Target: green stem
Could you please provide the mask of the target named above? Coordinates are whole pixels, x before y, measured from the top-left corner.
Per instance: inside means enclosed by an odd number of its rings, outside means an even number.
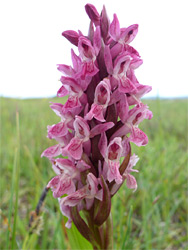
[[[89,212],[84,210],[85,214],[88,224],[89,227],[95,237],[93,242],[91,242],[91,243],[93,247],[93,249],[102,249],[102,243],[101,236],[99,231],[99,227],[98,226],[94,224],[93,217],[94,219],[94,212],[92,208]],[[96,241],[96,245],[95,243]]]
[[[86,211],[85,210],[85,215],[90,229],[93,233],[94,237],[95,237],[93,242],[92,243],[93,249],[96,250],[108,250],[113,249],[113,226],[111,212],[110,214],[105,222],[100,227],[94,224],[93,217],[93,212],[91,209],[90,212]],[[96,241],[96,245],[95,243]]]
[[[104,242],[103,249],[104,249],[108,250],[113,249],[113,224],[111,212],[108,218],[105,223],[104,228],[103,226],[104,230],[104,234],[103,232],[104,238]]]

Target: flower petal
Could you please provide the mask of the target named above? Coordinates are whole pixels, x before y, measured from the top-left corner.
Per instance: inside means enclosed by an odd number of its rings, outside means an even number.
[[[111,24],[110,25],[109,32],[112,38],[116,41],[118,41],[120,36],[120,26],[119,21],[116,14],[114,14],[113,20]]]
[[[87,192],[88,198],[90,198],[94,197],[97,192],[98,192],[98,187],[97,189],[98,183],[98,181],[96,177],[91,173],[90,172],[87,176],[88,189]]]
[[[107,71],[111,76],[113,73],[113,65],[112,58],[109,46],[106,45],[104,48],[104,59],[107,70]]]
[[[137,69],[141,64],[142,66],[143,60],[139,58],[136,58],[132,60],[130,64],[130,67],[133,69]]]
[[[107,107],[110,100],[110,96],[111,88],[110,81],[108,79],[104,79],[104,80],[100,82],[97,86],[95,90],[95,94],[94,103],[101,105],[104,105],[102,106]]]
[[[56,158],[55,161],[56,166],[65,173],[71,176],[72,175],[75,173],[76,169],[74,162],[71,160],[63,158]]]
[[[127,176],[127,180],[126,184],[129,189],[134,189],[135,192],[137,188],[137,182],[134,176],[129,174]]]
[[[56,198],[60,197],[65,194],[70,194],[74,192],[75,192],[75,185],[70,177],[66,176],[65,174],[64,178],[62,175],[57,175],[59,176],[55,176],[48,184],[47,187],[52,188],[53,194],[54,197]]]
[[[58,199],[59,201],[60,209],[63,215],[69,218],[68,219],[68,220],[66,224],[64,225],[68,228],[71,228],[72,218],[70,208],[69,206],[65,206],[63,203],[63,197],[62,199]]]
[[[74,93],[79,93],[79,92],[81,89],[81,87],[80,87],[75,79],[71,77],[68,77],[62,76],[60,80],[62,83],[63,84],[69,86],[71,91]]]
[[[101,122],[105,122],[104,115],[103,116],[103,111],[104,109],[102,105],[94,104],[92,104],[91,111],[90,109],[89,113],[86,114],[85,119],[87,120],[91,120],[93,117],[97,120]]]
[[[107,140],[106,133],[104,132],[102,133],[101,134],[101,135],[98,145],[101,155],[102,153],[103,158],[105,158],[107,153]]]
[[[72,67],[64,64],[57,64],[58,67],[57,68],[60,72],[69,76],[73,76],[75,72],[74,71]]]
[[[134,84],[132,83],[128,77],[121,77],[119,80],[119,86],[118,90],[123,93],[130,93],[136,90],[136,88]]]
[[[103,4],[103,8],[101,14],[100,26],[101,30],[101,34],[105,43],[107,42],[109,27],[109,18],[108,18],[105,6]]]
[[[118,160],[118,162],[111,161],[108,161],[108,165],[109,169],[108,167],[107,178],[109,182],[112,182],[114,179],[117,184],[121,184],[122,182],[122,177],[119,172],[119,168],[120,164]]]
[[[70,30],[66,30],[68,31],[65,31],[62,33],[62,37],[63,36],[73,44],[76,46],[78,46],[78,41],[79,35],[76,31]]]
[[[91,168],[91,166],[87,164],[84,160],[79,160],[76,166],[77,169],[81,172]]]
[[[125,94],[121,95],[121,97],[119,103],[117,104],[117,108],[118,114],[123,124],[124,122],[125,124],[128,115],[129,107],[127,100],[127,98]]]
[[[50,106],[50,107],[56,114],[57,115],[61,117],[63,116],[63,107],[64,105],[59,103],[55,103],[51,102],[53,104],[51,105]]]
[[[87,197],[87,191],[86,186],[84,187],[81,189],[80,189],[73,193],[63,198],[62,199],[62,200],[63,203],[66,207],[67,205],[71,207],[75,206],[86,197]]]
[[[133,127],[135,128],[132,128],[132,131],[129,137],[129,141],[133,142],[134,143],[138,146],[140,147],[141,146],[145,146],[148,142],[148,138],[146,134],[141,130],[137,127]]]
[[[81,58],[75,54],[74,50],[72,48],[71,51],[71,55],[73,66],[75,71],[79,71],[80,69],[81,62]]]
[[[75,115],[79,114],[81,111],[83,107],[82,106],[79,100],[78,96],[69,96],[68,100],[66,102],[63,107],[63,111],[65,115],[66,113],[70,112]]]
[[[97,10],[94,5],[90,4],[86,4],[85,7],[86,12],[91,20],[95,25],[96,26],[100,24],[100,16]]]
[[[70,156],[77,160],[81,159],[81,158],[83,151],[83,145],[82,147],[83,140],[78,138],[74,138],[76,137],[72,138],[70,142],[66,147],[65,149]]]
[[[91,138],[92,138],[97,135],[100,134],[101,134],[114,126],[114,123],[112,122],[107,122],[105,123],[96,125],[92,130],[91,128],[90,137]]]
[[[52,146],[46,149],[41,155],[42,158],[44,156],[50,158],[60,155],[62,151],[61,146],[62,145],[59,144]]]
[[[64,86],[60,86],[62,87],[58,90],[57,95],[57,97],[63,97],[69,94],[69,90]]]
[[[78,48],[80,55],[80,56],[82,59],[83,60],[92,60],[95,56],[95,51],[90,41],[90,40],[85,37],[82,37],[82,35],[79,39],[78,44]]]
[[[132,25],[127,28],[122,30],[121,33],[120,40],[127,44],[131,42],[131,40],[132,42],[138,32],[138,24],[134,24]]]
[[[48,128],[48,136],[50,139],[58,137],[61,137],[67,134],[68,132],[68,130],[66,124],[63,122],[61,122],[54,125],[46,127]]]
[[[123,74],[124,75],[126,73],[131,61],[130,58],[130,56],[125,53],[122,53],[118,56],[117,57],[114,62],[114,70],[113,75],[118,76],[119,74]]]
[[[95,50],[95,53],[97,56],[101,48],[101,35],[100,28],[101,27],[97,26],[95,32],[94,33],[93,42],[93,46]]]
[[[86,120],[85,120],[80,116],[76,116],[76,118],[73,124],[74,126],[76,138],[77,137],[81,139],[85,139],[86,138],[88,140],[90,132],[90,129],[88,124]]]

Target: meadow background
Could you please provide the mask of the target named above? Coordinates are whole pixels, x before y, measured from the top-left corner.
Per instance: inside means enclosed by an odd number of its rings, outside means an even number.
[[[147,99],[142,102],[148,104],[154,115],[152,121],[144,120],[140,126],[149,137],[149,144],[145,147],[132,147],[132,151],[141,157],[135,168],[141,172],[134,174],[138,181],[138,190],[134,193],[124,185],[113,198],[112,205],[112,212],[114,227],[114,249],[129,249],[138,250],[153,249],[180,250],[188,249],[187,228],[187,198],[186,194],[187,188],[187,129],[188,99],[157,99]],[[39,217],[35,218],[35,223],[30,229],[28,226],[31,214],[35,209],[43,189],[47,183],[54,175],[49,160],[40,157],[43,150],[55,143],[46,138],[46,126],[58,122],[58,118],[49,107],[49,101],[57,101],[57,98],[43,99],[22,99],[0,98],[1,116],[1,185],[0,190],[1,204],[0,249],[91,249],[90,245],[80,236],[74,226],[69,230],[65,228],[66,219],[60,213],[57,200],[52,197],[52,191],[48,193]]]

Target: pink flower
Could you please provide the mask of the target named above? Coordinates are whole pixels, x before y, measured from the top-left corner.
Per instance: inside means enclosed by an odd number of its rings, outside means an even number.
[[[93,137],[102,132],[100,131],[105,131],[112,127],[113,125],[113,123],[108,123],[104,125],[101,125],[103,124],[97,126],[90,131],[90,129],[87,123],[88,122],[81,117],[78,116],[77,115],[73,125],[75,132],[75,137],[71,139],[70,143],[65,147],[63,151],[68,154],[75,159],[78,160],[80,159],[83,153],[83,147],[85,151],[89,156],[91,148],[90,137]]]
[[[56,198],[60,197],[65,194],[70,194],[74,192],[75,192],[76,188],[75,184],[75,180],[80,180],[80,172],[87,170],[87,169],[91,167],[89,166],[82,161],[79,162],[79,170],[77,167],[74,163],[73,161],[66,159],[59,158],[55,160],[52,160],[53,166],[53,168],[56,174],[58,174],[58,175],[51,179],[47,186],[47,187],[52,189],[53,193],[53,196]]]
[[[68,194],[74,192],[76,188],[70,176],[69,176],[65,174],[64,175],[62,174],[63,175],[58,175],[53,178],[48,184],[47,186],[48,188],[52,188],[53,194],[53,195],[55,198],[60,197],[64,194]]]
[[[115,138],[111,141],[107,147],[107,138],[105,133],[104,132],[101,136],[99,143],[99,147],[100,151],[104,158],[103,173],[106,177],[109,182],[112,182],[114,179],[118,185],[119,184],[122,182],[122,177],[119,172],[120,163],[120,159],[122,156],[126,156],[128,152],[127,152],[126,148],[127,149],[125,141],[123,143],[122,140],[119,136]]]
[[[131,59],[129,55],[125,52],[123,53],[122,53],[115,59],[114,64],[114,68],[112,81],[116,80],[119,87],[118,90],[123,93],[130,93],[136,90],[136,87],[127,76],[127,72],[131,64]]]
[[[47,127],[48,129],[48,136],[50,139],[64,136],[65,135],[68,133],[68,129],[65,123],[66,122],[60,122],[60,123],[52,125],[53,126],[49,126]]]
[[[81,104],[78,96],[70,96],[67,101],[64,105],[63,108],[63,112],[66,113],[70,112],[71,113],[75,115],[80,113],[83,108]]]
[[[148,106],[143,104],[142,104],[135,106],[133,109],[129,110],[127,118],[125,124],[111,137],[113,138],[116,136],[121,136],[125,134],[130,133],[129,140],[130,141],[134,142],[137,146],[144,146],[148,143],[148,139],[146,134],[141,130],[138,128],[138,124],[143,120],[146,119],[150,119],[152,118],[152,114],[151,111],[148,110]]]
[[[92,104],[90,112],[89,111],[85,117],[86,120],[90,120],[94,117],[96,119],[101,122],[103,122],[105,121],[104,117],[106,109],[110,100],[110,94],[111,88],[110,83],[108,79],[105,79],[99,83],[96,88],[95,92],[94,103]]]
[[[57,156],[61,154],[62,150],[62,148],[60,144],[59,144],[52,146],[46,149],[41,155],[42,158],[43,156],[51,158]]]
[[[119,184],[122,182],[122,178],[119,172],[120,162],[120,158],[122,154],[123,149],[121,143],[121,138],[119,137],[117,137],[113,139],[108,146],[107,150],[107,154],[105,158],[104,168],[107,167],[108,167],[107,174],[107,178],[109,181],[110,183],[113,179],[114,180]]]
[[[130,189],[134,189],[135,192],[137,188],[137,183],[135,177],[129,173],[134,172],[138,172],[138,170],[131,169],[135,166],[139,159],[134,153],[131,157],[127,168],[123,174],[123,178],[126,178],[127,182],[126,183],[128,188]]]
[[[114,56],[117,55],[123,50],[124,46],[125,45],[130,43],[135,37],[138,31],[138,25],[136,24],[132,25],[127,28],[120,28],[119,21],[116,15],[117,14],[114,14],[114,18],[111,24],[110,25],[110,35],[112,39],[113,40],[117,42],[112,48],[112,53]]]
[[[98,227],[102,236],[106,234],[101,226],[105,223],[109,215],[111,207],[111,198],[125,181],[128,189],[137,190],[137,179],[130,173],[139,171],[133,169],[138,159],[136,155],[131,153],[131,142],[138,146],[145,146],[148,142],[148,137],[138,126],[145,119],[152,119],[152,114],[147,105],[142,103],[141,98],[151,90],[150,86],[141,84],[136,77],[135,71],[143,62],[138,52],[130,44],[136,36],[139,26],[135,24],[125,28],[121,27],[116,13],[110,22],[104,5],[100,15],[93,4],[86,4],[85,9],[90,21],[88,34],[84,34],[80,31],[66,30],[61,34],[76,47],[77,52],[71,49],[72,65],[58,64],[57,68],[63,74],[60,79],[62,85],[56,94],[61,103],[51,103],[50,107],[61,120],[57,123],[47,127],[49,139],[55,139],[57,144],[46,149],[41,156],[47,157],[52,163],[52,167],[56,175],[49,182],[46,188],[51,188],[54,197],[58,198],[61,211],[68,219],[66,226],[70,229],[72,220],[84,237],[91,242],[95,242],[93,228]],[[80,214],[81,210],[88,211],[87,213],[94,226],[92,227]],[[102,243],[107,244],[108,240],[103,238]],[[109,249],[104,244],[101,248]],[[65,102],[62,98],[67,97]]]
[[[77,191],[61,199],[61,206],[62,204],[65,206],[69,206],[71,207],[79,204],[83,199],[87,199],[92,201],[93,204],[94,199],[95,195],[97,198],[98,187],[97,189],[98,183],[98,181],[95,176],[91,173],[90,172],[87,176],[87,184]],[[91,204],[90,205],[91,207]]]
[[[86,62],[89,61],[95,61],[96,57],[95,53],[95,49],[93,47],[91,43],[88,39],[84,37],[80,37],[78,43],[78,49],[80,53],[80,58],[81,56],[82,61]]]
[[[132,168],[135,166],[139,159],[134,153],[130,158],[129,163],[127,167],[122,175],[123,181],[126,180],[126,184],[129,189],[133,189],[134,193],[136,191],[137,187],[137,183],[136,178],[132,175],[129,173],[134,172],[139,172],[139,171]],[[111,195],[113,195],[117,192],[121,185],[121,182],[120,184],[116,183],[112,186],[111,193]]]
[[[77,72],[77,77],[88,80],[87,79],[88,75],[90,80],[91,80],[91,77],[97,74],[98,70],[98,69],[95,62],[96,60],[96,56],[99,50],[98,43],[93,45],[95,45],[95,48],[94,48],[89,40],[83,36],[81,36],[78,41],[78,48],[80,55],[81,61],[82,59],[81,67],[78,73]],[[99,37],[95,38],[97,39],[100,40],[100,32],[99,35],[97,34]]]
[[[68,219],[68,220],[65,225],[66,227],[70,229],[72,224],[71,212],[71,208],[69,206],[65,206],[65,205],[61,203],[61,199],[59,197],[58,202],[59,200],[60,209],[63,215],[67,217]]]

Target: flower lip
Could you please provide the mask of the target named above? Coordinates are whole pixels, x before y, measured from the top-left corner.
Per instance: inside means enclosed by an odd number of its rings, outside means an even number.
[[[82,36],[80,38],[79,36],[78,45],[78,49],[80,53],[80,57],[81,57],[83,61],[88,61],[95,60],[95,51],[90,41],[86,38]]]
[[[104,105],[107,101],[107,92],[106,87],[105,89],[102,85],[100,88],[100,95],[97,96],[97,100],[99,104]]]
[[[110,145],[108,155],[108,159],[111,160],[116,160],[118,155],[118,152],[116,151],[118,151],[120,147],[117,143],[114,143]]]
[[[80,116],[76,116],[76,118],[74,122],[74,126],[76,138],[77,136],[78,138],[88,140],[90,134],[90,130],[89,125],[88,125],[86,120],[85,120],[81,117]]]
[[[138,32],[138,24],[134,24],[128,27],[129,28],[121,29],[120,41],[119,42],[123,44],[128,44],[133,41]]]
[[[92,59],[93,57],[92,52],[91,54],[91,50],[90,50],[88,45],[82,42],[82,46],[84,50],[83,49],[85,57]]]
[[[97,86],[95,90],[95,96],[94,103],[101,105],[103,105],[105,107],[107,106],[110,100],[110,93],[111,89],[110,84],[108,79],[104,79],[104,80],[100,82]]]

